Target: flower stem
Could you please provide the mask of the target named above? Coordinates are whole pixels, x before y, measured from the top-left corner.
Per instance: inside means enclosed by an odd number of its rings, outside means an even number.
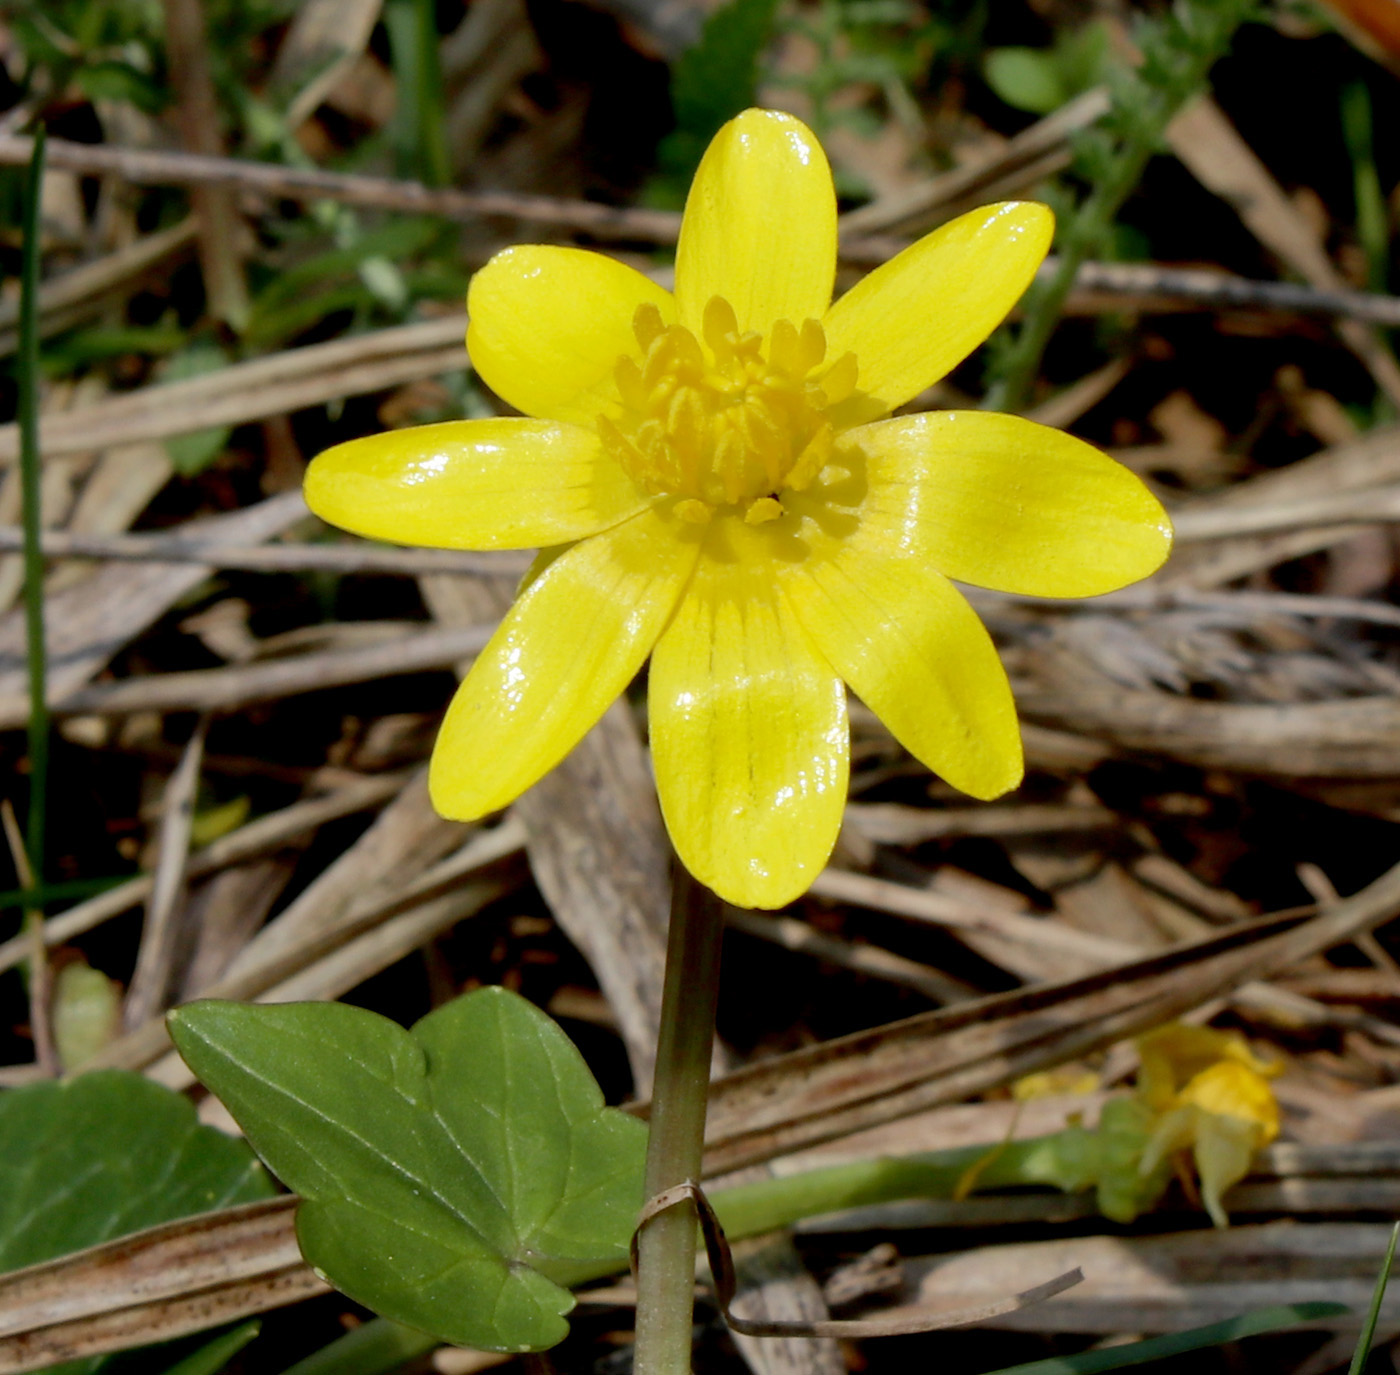
[[[699,1181],[723,930],[721,902],[677,864],[675,872],[645,1182],[647,1198],[685,1181]],[[686,1202],[655,1215],[642,1226],[638,1240],[638,1292],[635,1375],[690,1375],[697,1220],[693,1204]]]

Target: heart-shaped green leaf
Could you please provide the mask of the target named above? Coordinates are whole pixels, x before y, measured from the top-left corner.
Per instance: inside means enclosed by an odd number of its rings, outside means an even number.
[[[191,1068],[225,1103],[269,1167],[302,1197],[296,1227],[305,1258],[346,1294],[383,1315],[459,1345],[509,1351],[544,1349],[564,1338],[573,1297],[563,1286],[603,1260],[625,1256],[641,1197],[646,1133],[643,1123],[603,1104],[602,1094],[578,1051],[554,1023],[525,999],[492,987],[458,999],[422,1019],[410,1032],[368,1011],[331,1003],[258,1006],[218,1002],[198,1002],[170,1014],[171,1035]]]
[[[45,1082],[7,1091],[0,1095],[0,1273],[22,1268],[173,1219],[271,1196],[275,1187],[246,1144],[199,1123],[188,1099],[133,1072],[110,1070],[90,1073],[65,1082]],[[108,1358],[96,1356],[55,1368],[68,1372],[90,1372]]]

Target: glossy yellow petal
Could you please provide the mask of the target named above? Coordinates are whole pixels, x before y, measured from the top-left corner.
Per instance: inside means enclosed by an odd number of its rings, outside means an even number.
[[[766,528],[782,558],[778,572],[793,608],[825,658],[912,754],[957,788],[978,798],[992,798],[1018,785],[1023,771],[1019,729],[1010,687],[990,636],[967,602],[938,569],[924,526],[905,509],[905,494],[889,483],[877,483],[866,470],[860,450],[847,444],[821,483],[803,493],[784,496],[790,515]],[[845,476],[836,473],[842,463],[850,466]]]
[[[340,444],[315,458],[306,473],[305,494],[312,511],[330,523],[372,538],[438,548],[513,549],[571,542],[609,528],[639,511],[647,500],[615,460],[604,452],[596,432],[572,425],[537,420],[503,419],[459,421],[392,431]]]
[[[692,582],[653,655],[649,681],[651,742],[662,809],[679,856],[693,874],[727,901],[742,907],[777,908],[795,899],[807,888],[828,859],[840,826],[848,779],[848,740],[844,687],[811,644],[777,589],[763,538],[736,518],[713,523]]]
[[[632,322],[639,305],[653,304],[668,324],[675,317],[671,294],[632,268],[601,254],[567,247],[526,245],[500,251],[473,278],[469,287],[467,346],[474,368],[493,391],[526,415],[591,425],[600,412],[616,407],[615,367],[621,355],[638,353]]]
[[[435,746],[428,778],[434,808],[451,819],[471,820],[506,805],[562,759],[635,675],[669,618],[695,563],[699,543],[647,510],[614,529],[576,545],[553,558],[528,583],[454,697]]]
[[[1088,444],[1057,430],[1007,414],[967,411],[923,413],[868,425],[845,436],[868,455],[871,486],[890,485],[888,500],[904,504],[907,522],[923,525],[922,537],[939,570],[957,580],[1002,591],[1050,597],[1092,596],[1119,588],[1155,572],[1170,552],[1173,531],[1166,511],[1136,475]]]
[[[852,423],[890,412],[948,373],[990,335],[1022,295],[1049,248],[1053,233],[1053,216],[1045,206],[1032,202],[1005,202],[973,211],[945,224],[870,273],[833,305],[824,322],[831,359],[853,351],[860,365],[858,385],[867,404],[850,408]]]
[[[686,204],[676,261],[676,299],[680,322],[701,337],[705,305],[718,294],[733,306],[740,331],[757,330],[766,336],[776,319],[786,319],[799,326],[807,318],[821,319],[830,302],[836,259],[836,203],[829,165],[817,139],[801,121],[777,111],[749,109],[725,125],[710,144],[692,184]]]

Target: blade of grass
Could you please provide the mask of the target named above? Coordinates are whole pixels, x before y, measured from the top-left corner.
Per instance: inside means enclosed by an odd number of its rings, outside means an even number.
[[[286,1370],[283,1375],[385,1375],[410,1361],[418,1361],[440,1344],[436,1339],[383,1318],[373,1318],[348,1332]]]
[[[260,1321],[253,1320],[218,1335],[182,1359],[165,1371],[163,1375],[217,1375],[233,1358],[240,1351],[259,1335],[261,1327]]]
[[[395,79],[396,109],[391,129],[399,175],[417,177],[428,187],[441,188],[451,183],[451,167],[445,139],[446,120],[443,83],[433,0],[388,0],[382,16],[388,34]]]
[[[0,891],[0,911],[18,907],[35,906],[46,906],[51,903],[73,901],[104,892],[130,880],[130,875],[115,875],[96,878],[74,880],[52,884],[43,884],[28,888]]]
[[[1096,1372],[1116,1370],[1218,1345],[1244,1337],[1282,1329],[1298,1324],[1348,1313],[1344,1305],[1328,1302],[1309,1302],[1257,1310],[1236,1318],[1180,1332],[1167,1334],[1122,1346],[1036,1361],[996,1371],[993,1375],[1092,1375]]]
[[[1348,1375],[1361,1375],[1368,1360],[1381,1308],[1396,1250],[1397,1240],[1400,1236],[1400,1222],[1392,1230],[1388,1247],[1379,1272],[1366,1320],[1361,1331],[1349,1369]]]
[[[49,730],[46,690],[47,672],[43,590],[44,562],[41,547],[41,479],[38,434],[38,395],[39,361],[38,326],[40,242],[40,208],[45,156],[45,128],[41,125],[36,129],[28,172],[23,227],[18,367],[19,389],[18,408],[24,549],[24,591],[30,706],[28,728],[30,791],[26,839],[35,894],[43,883]]]

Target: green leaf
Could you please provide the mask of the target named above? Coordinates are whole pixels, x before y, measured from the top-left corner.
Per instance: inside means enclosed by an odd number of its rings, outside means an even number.
[[[677,128],[661,142],[659,162],[670,180],[686,186],[711,138],[723,124],[754,103],[760,58],[772,37],[777,0],[731,0],[708,16],[699,40],[674,62],[671,75],[671,97]]]
[[[558,1027],[530,1003],[503,989],[490,987],[431,1012],[409,1032],[368,1011],[331,1003],[260,1006],[202,1001],[170,1014],[171,1036],[194,1072],[222,1099],[272,1170],[303,1198],[296,1225],[305,1258],[348,1296],[385,1316],[459,1345],[502,1351],[541,1350],[563,1339],[574,1298],[563,1286],[601,1261],[625,1256],[641,1197],[646,1131],[641,1122],[603,1104],[602,1095],[577,1050]]]
[[[133,1072],[110,1070],[8,1090],[0,1101],[0,1273],[23,1268],[174,1219],[271,1196],[275,1188],[246,1144],[199,1123],[189,1100]],[[54,1368],[73,1375],[94,1370],[108,1358],[98,1356]]]
[[[164,441],[166,450],[177,473],[185,477],[193,477],[202,471],[223,451],[233,431],[225,425],[171,437]],[[215,372],[227,365],[228,360],[221,348],[212,342],[195,342],[170,358],[161,372],[162,381],[185,380]]]
[[[192,1105],[183,1097],[135,1073],[106,1069],[63,1081],[36,1084],[0,1093],[0,1259],[0,1272],[19,1269],[179,1217],[272,1196],[274,1187],[246,1144],[199,1123]]]
[[[1070,97],[1052,52],[1024,47],[1005,47],[990,50],[985,57],[983,71],[988,84],[1000,99],[1014,108],[1039,115],[1049,114]]]
[[[54,1042],[60,1064],[65,1072],[78,1068],[116,1037],[121,1025],[121,999],[120,986],[79,958],[60,966],[54,977],[52,991],[52,1015]]]

